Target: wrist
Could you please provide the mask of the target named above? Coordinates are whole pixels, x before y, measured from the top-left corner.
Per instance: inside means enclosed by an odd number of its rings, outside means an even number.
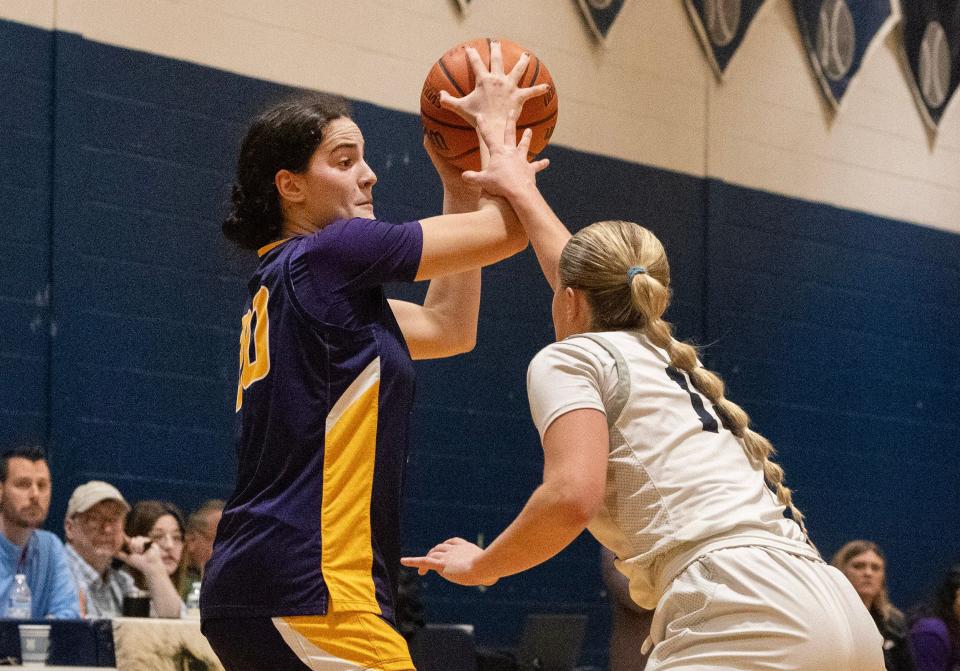
[[[504,197],[511,205],[518,215],[523,212],[535,210],[542,198],[534,180],[530,180],[511,184],[509,189],[504,192]]]
[[[479,584],[490,584],[494,583],[501,577],[493,569],[489,562],[487,549],[485,549],[471,560],[471,573]]]
[[[443,207],[445,213],[453,214],[471,212],[477,210],[479,206],[480,194],[479,189],[472,189],[468,190],[462,189],[445,189]]]

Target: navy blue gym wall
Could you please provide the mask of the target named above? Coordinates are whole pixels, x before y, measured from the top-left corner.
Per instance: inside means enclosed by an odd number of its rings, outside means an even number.
[[[890,591],[895,602],[908,607],[938,581],[949,563],[960,561],[960,529],[953,518],[960,507],[960,459],[958,455],[960,342],[957,329],[960,310],[960,236],[820,204],[804,202],[711,181],[709,195],[709,238],[706,341],[716,344],[705,352],[706,361],[724,375],[732,398],[743,404],[780,452],[779,458],[822,553],[832,553],[853,536],[874,539],[888,552]]]
[[[9,444],[13,441],[44,441],[47,430],[49,389],[48,385],[50,329],[48,306],[49,290],[51,181],[53,37],[52,33],[0,21],[0,365],[0,443]]]
[[[29,432],[48,437],[56,486],[49,528],[59,530],[67,496],[75,485],[94,476],[114,481],[132,500],[164,496],[190,509],[204,498],[228,494],[233,476],[232,428],[239,318],[252,255],[233,251],[219,234],[239,138],[254,112],[291,89],[241,76],[0,21],[0,188],[6,200],[0,215],[0,284],[1,436]],[[960,532],[953,520],[960,477],[956,452],[959,343],[956,327],[960,277],[960,236],[556,147],[547,150],[555,165],[541,179],[544,193],[572,229],[600,218],[628,218],[648,225],[664,240],[673,266],[676,301],[671,313],[681,335],[708,346],[702,357],[728,379],[730,394],[754,416],[758,429],[773,439],[822,552],[830,553],[850,536],[873,537],[890,551],[892,597],[903,606],[920,597],[960,546]],[[552,338],[548,290],[530,251],[486,271],[479,339],[475,352],[449,360],[420,363],[405,516],[406,549],[417,552],[452,534],[490,539],[511,519],[540,478],[538,439],[528,417],[524,380],[529,358]],[[607,622],[595,544],[584,537],[554,561],[484,591],[454,587],[431,577],[423,585],[431,620],[476,622],[481,643],[512,644],[525,612],[588,612],[592,621],[585,661],[603,661]],[[380,179],[375,191],[379,216],[399,220],[438,212],[441,191],[422,150],[415,116],[357,103],[356,117],[367,138],[368,159]],[[397,296],[420,297],[424,287],[395,287]],[[45,295],[52,286],[49,324]]]

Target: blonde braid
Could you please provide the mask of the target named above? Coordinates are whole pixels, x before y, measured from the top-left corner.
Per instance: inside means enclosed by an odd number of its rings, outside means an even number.
[[[774,491],[779,502],[786,507],[809,541],[803,515],[793,502],[791,489],[784,484],[784,470],[770,458],[776,453],[770,441],[749,427],[750,418],[742,408],[725,397],[725,385],[718,375],[699,364],[696,348],[673,338],[673,326],[662,318],[670,302],[669,267],[663,246],[651,232],[636,224],[620,221],[603,221],[584,228],[571,239],[561,256],[559,271],[561,285],[583,290],[593,312],[595,328],[603,330],[641,329],[653,344],[667,351],[671,366],[688,374],[696,389],[711,402],[724,427],[738,438],[748,458],[754,466],[762,468],[765,480]],[[627,269],[635,266],[643,267],[643,272],[634,274],[629,284],[631,301],[625,301]]]

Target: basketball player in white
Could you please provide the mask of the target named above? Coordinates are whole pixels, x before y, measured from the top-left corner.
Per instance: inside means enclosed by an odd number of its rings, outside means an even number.
[[[652,233],[633,223],[614,221],[595,223],[571,237],[536,190],[522,189],[535,175],[525,161],[527,135],[519,146],[487,136],[492,162],[510,162],[514,169],[494,181],[482,173],[466,173],[466,178],[509,200],[526,229],[554,295],[553,318],[558,342],[543,349],[530,364],[527,380],[531,412],[542,439],[545,458],[544,480],[509,527],[486,550],[456,537],[436,546],[425,557],[407,558],[403,563],[465,585],[488,584],[536,565],[557,554],[586,528],[617,556],[617,567],[629,578],[631,596],[641,607],[657,610],[645,649],[653,646],[647,670],[740,669],[883,671],[882,639],[859,597],[841,572],[827,565],[809,542],[801,513],[794,506],[780,467],[770,460],[771,443],[750,429],[746,412],[724,397],[723,382],[700,365],[693,348],[672,338],[672,326],[662,319],[670,298],[669,268],[664,249]]]

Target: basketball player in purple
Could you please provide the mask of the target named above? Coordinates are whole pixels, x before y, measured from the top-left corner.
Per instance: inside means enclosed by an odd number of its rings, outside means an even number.
[[[228,671],[364,668],[401,671],[413,668],[406,645],[394,626],[393,607],[400,553],[399,507],[414,387],[411,359],[449,356],[471,349],[476,336],[481,268],[521,251],[528,242],[511,208],[502,200],[487,198],[463,182],[459,172],[428,150],[444,185],[444,215],[398,224],[375,219],[372,190],[377,178],[364,159],[364,138],[342,100],[315,95],[275,106],[255,120],[241,146],[231,215],[223,225],[224,235],[242,247],[259,250],[260,264],[248,284],[250,302],[241,322],[239,377],[235,406],[239,421],[237,484],[218,527],[213,556],[206,566],[201,599],[203,630]],[[520,89],[517,85],[528,59],[523,56],[510,73],[504,73],[499,45],[494,42],[489,70],[471,53],[478,86],[460,105],[503,129],[517,116],[525,99],[545,93],[545,86]],[[423,305],[385,299],[385,282],[432,280]]]

